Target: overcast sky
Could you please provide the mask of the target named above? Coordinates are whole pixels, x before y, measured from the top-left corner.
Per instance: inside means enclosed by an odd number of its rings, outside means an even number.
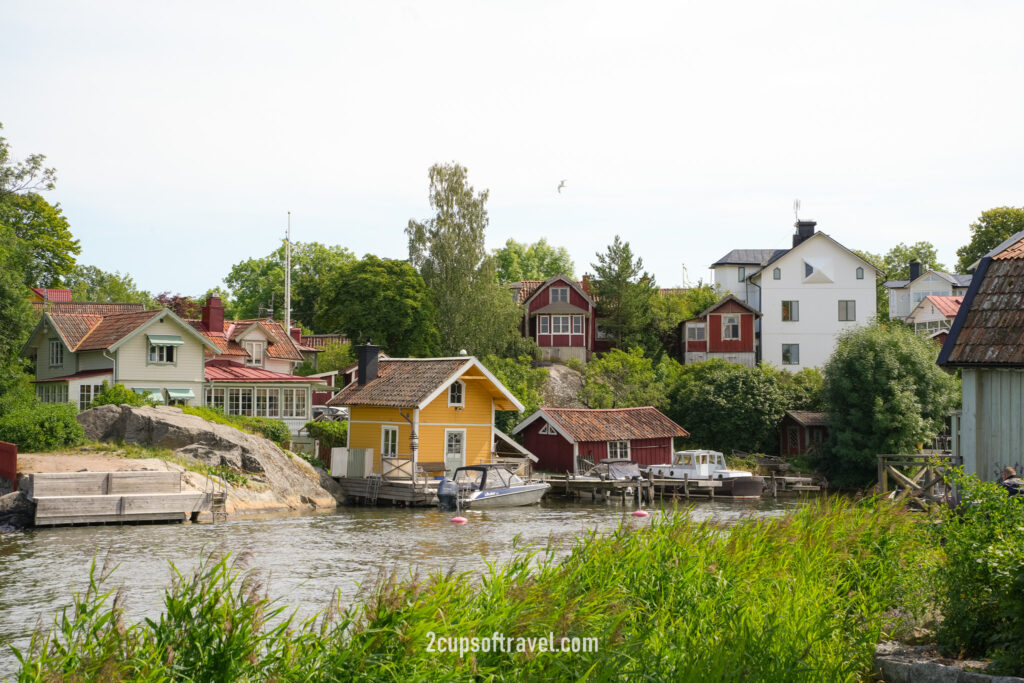
[[[684,263],[694,282],[730,248],[783,248],[791,243],[794,197],[803,201],[801,215],[848,247],[882,253],[898,242],[932,241],[949,267],[981,210],[1024,203],[1024,49],[1020,35],[1024,6],[1020,1],[812,2],[494,2],[45,2],[6,0],[0,6],[0,121],[16,155],[43,152],[58,170],[58,187],[47,198],[60,203],[83,247],[79,262],[130,273],[143,289],[197,294],[220,283],[232,264],[278,247],[291,209],[293,239],[343,245],[358,253],[405,259],[407,220],[429,217],[427,169],[435,162],[456,161],[468,167],[473,186],[490,189],[488,246],[546,238],[569,249],[580,275],[618,233],[629,241],[662,286],[679,286]]]

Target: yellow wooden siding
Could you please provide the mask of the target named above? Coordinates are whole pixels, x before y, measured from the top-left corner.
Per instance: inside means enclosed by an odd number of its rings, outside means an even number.
[[[445,452],[445,429],[464,429],[466,434],[466,466],[490,461],[491,445],[491,426],[476,427],[444,426],[428,426],[421,425],[420,431],[418,460],[425,462],[439,462],[444,460]]]
[[[398,409],[392,408],[364,407],[355,406],[350,408],[349,447],[362,449],[373,448],[374,473],[380,473],[381,469],[382,432],[384,426],[398,426],[398,456],[411,457],[410,441],[411,425],[399,413]],[[412,418],[412,410],[407,412]]]
[[[422,409],[420,419],[421,423],[468,424],[491,424],[492,412],[492,395],[489,389],[490,385],[489,380],[473,379],[465,380],[464,408],[460,409],[448,406],[449,386],[444,389],[431,403]],[[472,368],[465,374],[472,375],[481,375],[480,370]]]
[[[200,383],[204,381],[204,346],[198,339],[169,318],[163,321],[151,324],[118,348],[117,355],[117,382],[137,386],[170,386],[174,383]],[[183,346],[176,347],[177,364],[155,364],[147,363],[149,350],[147,335],[179,335],[184,342]],[[201,403],[201,398],[197,393],[196,404]]]

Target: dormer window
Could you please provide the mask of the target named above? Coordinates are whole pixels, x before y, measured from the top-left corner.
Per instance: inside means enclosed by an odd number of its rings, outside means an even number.
[[[569,287],[552,287],[550,290],[550,303],[569,303]]]
[[[151,344],[149,348],[149,362],[152,364],[171,364],[175,362],[175,347],[171,346],[157,345]]]
[[[246,366],[260,367],[264,367],[264,358],[266,343],[262,341],[247,341],[242,344],[249,357],[246,360]]]
[[[63,366],[63,346],[59,339],[51,339],[49,342],[49,366],[54,367]]]
[[[147,336],[149,345],[148,364],[176,364],[177,359],[176,348],[185,344],[179,335],[162,334],[151,334]]]
[[[464,407],[465,403],[465,385],[461,380],[457,380],[449,387],[449,407]]]

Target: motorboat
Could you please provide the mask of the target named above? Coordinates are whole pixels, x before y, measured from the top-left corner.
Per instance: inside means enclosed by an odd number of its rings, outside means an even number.
[[[714,495],[745,499],[757,499],[761,497],[764,483],[763,478],[748,471],[729,469],[721,452],[709,450],[686,450],[674,452],[671,464],[650,466],[649,470],[654,478],[667,479],[688,479],[692,481],[721,481],[722,485],[715,490]]]
[[[573,479],[580,480],[590,479],[606,481],[638,481],[644,478],[639,465],[630,459],[622,458],[606,458],[587,470],[584,474]]]
[[[527,482],[503,465],[473,465],[456,468],[452,479],[444,479],[438,490],[438,501],[442,509],[481,509],[530,505],[538,503],[551,486],[547,483],[539,482]]]

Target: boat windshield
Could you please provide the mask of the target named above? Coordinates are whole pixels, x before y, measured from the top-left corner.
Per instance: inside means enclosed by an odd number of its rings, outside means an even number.
[[[519,477],[511,472],[502,468],[494,468],[489,471],[486,482],[486,489],[506,488],[514,486],[519,486],[523,485],[523,480]]]
[[[484,477],[484,471],[473,469],[458,469],[455,474],[455,481],[460,490],[480,490]]]

